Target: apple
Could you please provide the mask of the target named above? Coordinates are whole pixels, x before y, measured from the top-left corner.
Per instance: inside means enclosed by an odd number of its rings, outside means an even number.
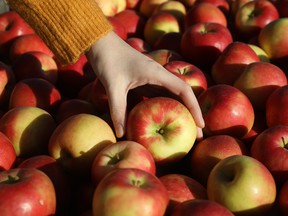
[[[107,146],[116,142],[116,138],[112,129],[104,120],[97,116],[92,114],[80,113],[82,114],[77,114],[70,117],[58,124],[56,128],[51,135],[49,140],[48,147],[49,155],[56,159],[61,165],[65,170],[74,176],[84,175],[89,176],[93,160],[100,150]]]
[[[126,8],[129,9],[139,10],[140,4],[142,0],[126,0]]]
[[[230,17],[232,17],[235,21],[235,16],[239,8],[240,8],[246,3],[251,1],[255,1],[253,0],[228,0],[228,2],[230,6],[230,15],[231,13]],[[233,24],[235,24],[234,22]]]
[[[124,10],[125,10],[126,6],[126,0],[96,0],[96,2],[101,10],[102,10],[103,14],[108,17],[113,16],[114,16],[118,13]]]
[[[255,62],[259,62],[260,60],[258,56],[250,46],[246,43],[238,41],[234,41],[227,46],[219,57],[214,63],[211,68],[211,76],[215,83],[220,84],[224,84],[233,85],[235,81],[241,74],[247,66],[249,64]]]
[[[164,214],[169,202],[169,198],[167,190],[161,182],[158,177],[144,170],[132,168],[124,168],[122,169],[116,169],[105,176],[97,186],[93,195],[92,208],[94,216],[113,215],[130,215],[153,216],[165,215]]]
[[[175,16],[168,12],[162,11],[159,12],[150,16],[145,23],[144,28],[144,33],[143,31],[145,41],[147,41],[152,47],[158,39],[163,35],[167,33],[174,32],[180,32],[181,30],[180,24]]]
[[[127,30],[124,25],[123,22],[122,22],[115,16],[111,16],[107,17],[107,18],[113,27],[113,30],[121,39],[126,40],[128,36],[127,35]]]
[[[153,49],[156,50],[167,49],[175,52],[179,54],[181,53],[181,46],[182,32],[170,32],[162,35],[157,39],[153,45]]]
[[[270,94],[267,100],[266,107],[266,122],[268,127],[272,127],[278,125],[287,125],[288,127],[288,115],[286,107],[288,103],[288,86],[286,85],[276,89],[275,91]]]
[[[48,112],[53,115],[59,105],[61,101],[61,94],[57,88],[50,82],[44,79],[40,78],[28,78],[19,81],[15,84],[10,96],[9,101],[9,109],[20,106],[33,106],[38,107]]]
[[[188,109],[183,104],[176,100],[168,97],[154,97],[142,101],[136,104],[128,114],[127,121],[127,139],[140,143],[150,151],[154,159],[157,164],[167,164],[178,161],[186,155],[192,148],[196,139],[197,130],[196,125],[192,116]]]
[[[156,166],[152,154],[142,145],[134,141],[122,140],[108,146],[103,149],[96,155],[94,160],[93,160],[91,172],[92,182],[96,185],[102,180],[105,175],[116,169],[123,168],[135,168],[143,170],[150,173],[154,175],[156,174]]]
[[[191,154],[189,155],[190,161],[190,165],[191,173],[192,177],[198,181],[202,184],[206,186],[209,174],[213,168],[217,163],[223,159],[232,155],[248,155],[249,151],[243,142],[239,139],[232,136],[223,134],[224,135],[216,135],[207,137],[197,143],[193,149],[191,150]]]
[[[49,55],[43,52],[37,51],[31,51],[22,54],[16,59],[15,60],[12,65],[12,69],[15,75],[16,81],[19,81],[28,78],[42,78],[52,83],[52,84],[56,84],[58,77],[58,67],[56,61]]]
[[[205,187],[197,181],[189,176],[183,174],[175,173],[171,173],[160,176],[159,179],[165,187],[168,192],[169,198],[169,202],[168,206],[166,210],[166,215],[170,215],[173,211],[177,205],[188,200],[199,199],[207,199],[207,192]]]
[[[6,106],[9,101],[10,96],[16,82],[14,73],[10,65],[7,64],[1,61],[0,62],[0,105],[2,106]]]
[[[168,0],[141,0],[139,8],[139,12],[144,15],[144,16],[148,18],[149,17],[153,14],[156,7],[164,2],[170,1]]]
[[[271,2],[274,4],[277,9],[277,10],[279,14],[280,18],[287,17],[288,5],[288,4],[287,0],[272,0]]]
[[[278,190],[278,199],[277,208],[279,211],[281,216],[282,214],[283,216],[288,214],[288,200],[287,196],[288,190],[288,180],[286,180]]]
[[[205,2],[197,2],[197,3],[190,7],[187,11],[186,15],[184,19],[184,25],[185,29],[186,29],[195,24],[200,23],[216,23],[221,25],[225,27],[227,27],[227,19],[225,15],[220,8],[219,8],[215,5],[211,3]],[[209,13],[206,12],[209,11]]]
[[[21,17],[20,17],[18,13],[14,11],[6,11],[8,12],[1,13],[0,16],[1,33],[0,34],[0,55],[7,60],[9,60],[9,56],[8,54],[11,46],[15,39],[22,35],[30,34],[34,33],[34,31],[25,20]]]
[[[168,70],[170,72],[174,74],[187,83],[191,86],[193,90],[196,97],[198,97],[203,91],[207,89],[208,85],[208,83],[205,74],[201,69],[190,63],[186,61],[170,61],[164,65],[164,68]]]
[[[288,179],[288,164],[286,159],[288,156],[286,147],[288,134],[288,126],[284,125],[275,125],[264,130],[257,136],[252,144],[250,152],[251,156],[256,159],[263,163],[272,174],[277,184],[281,184]]]
[[[96,78],[93,83],[91,88],[90,99],[91,102],[93,106],[94,106],[98,113],[109,113],[109,107],[108,96],[104,87],[100,80],[97,78]]]
[[[55,56],[54,54],[42,39],[35,33],[31,33],[33,34],[28,34],[22,35],[16,38],[13,42],[9,50],[9,57],[12,63],[16,60],[18,56],[27,52],[36,51],[45,53],[54,58]]]
[[[0,198],[1,196],[0,207],[1,215],[5,216],[14,215],[29,215],[33,216],[46,215],[54,215],[56,211],[56,197],[55,190],[53,184],[48,176],[43,172],[37,169],[31,168],[16,168],[0,172]]]
[[[205,126],[203,130],[204,135],[207,136],[224,134],[236,137],[237,138],[241,138],[247,134],[251,129],[253,125],[254,121],[254,110],[252,105],[250,101],[247,96],[235,87],[225,84],[217,84],[211,86],[206,90],[199,95],[198,100],[203,116],[205,122]]]
[[[234,215],[247,215],[251,216],[258,215],[267,215],[274,205],[276,198],[276,184],[272,175],[265,165],[254,158],[246,155],[233,155],[219,161],[214,167],[211,172],[208,179],[207,188],[208,199],[219,203],[230,210]]]
[[[260,61],[265,62],[270,62],[270,60],[267,54],[262,48],[257,45],[253,44],[249,44],[248,42],[248,46],[253,49],[253,50],[257,55],[259,57]]]
[[[269,23],[279,18],[279,14],[276,8],[272,2],[270,1],[265,1],[257,0],[255,1],[250,1],[246,3],[241,7],[237,10],[235,17],[235,28],[238,34],[240,34],[245,39],[249,39],[253,37],[258,35],[261,29]]]
[[[202,2],[204,2],[212,4],[219,8],[224,14],[227,18],[227,19],[230,19],[230,17],[229,17],[231,13],[231,6],[229,1],[225,0],[197,0],[197,3]],[[226,20],[228,21],[230,20]]]
[[[229,29],[226,27],[218,23],[211,23],[213,22],[207,23],[201,22],[190,26],[190,27],[185,30],[182,36],[181,43],[181,55],[185,57],[190,63],[194,64],[202,69],[206,68],[210,68],[218,58],[226,47],[233,42],[233,39]],[[205,56],[205,58],[202,57]]]
[[[177,206],[171,214],[171,216],[190,216],[191,214],[195,215],[199,215],[220,216],[234,216],[234,214],[228,209],[222,205],[214,201],[205,199],[191,199],[193,200],[188,200],[181,203]]]
[[[1,117],[0,122],[0,131],[5,134],[12,143],[14,148],[16,152],[17,157],[25,157],[23,158],[34,156],[38,154],[46,154],[49,139],[56,126],[55,121],[51,114],[41,108],[29,106],[19,106],[21,107],[16,107],[9,110]]]
[[[17,157],[16,152],[12,143],[9,139],[4,133],[0,132],[0,172],[2,171],[11,169],[13,167]]]
[[[69,176],[62,168],[56,160],[52,157],[48,155],[37,155],[25,159],[16,167],[19,168],[35,168],[40,170],[46,174],[50,179],[52,182],[55,189],[56,197],[56,214],[62,215],[66,213],[68,213],[69,207],[71,203],[71,181]]]
[[[163,66],[169,62],[174,61],[184,61],[184,58],[178,53],[172,50],[166,49],[155,49],[147,53],[149,57]]]
[[[152,51],[152,49],[151,45],[142,38],[140,37],[130,37],[125,40],[127,44],[128,44],[132,47],[138,51],[142,53],[147,53],[151,51]]]

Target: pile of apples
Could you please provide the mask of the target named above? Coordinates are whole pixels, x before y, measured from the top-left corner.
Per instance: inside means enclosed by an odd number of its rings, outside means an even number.
[[[73,64],[61,65],[54,54],[29,25],[14,10],[0,14],[0,211],[2,216],[21,215],[66,215],[121,216],[125,215],[150,216],[183,216],[187,215],[220,216],[243,215],[256,216],[288,215],[288,153],[286,149],[288,141],[288,88],[287,83],[288,61],[288,0],[96,0],[117,34],[132,47],[165,67],[168,73],[172,73],[189,84],[193,90],[201,108],[205,122],[202,139],[197,139],[197,128],[192,116],[181,100],[166,89],[160,89],[149,85],[130,90],[127,100],[127,129],[124,137],[116,138],[109,113],[109,106],[105,89],[97,78],[84,54]]]

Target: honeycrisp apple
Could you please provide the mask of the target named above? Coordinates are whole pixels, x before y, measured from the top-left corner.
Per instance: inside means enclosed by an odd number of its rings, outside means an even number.
[[[140,2],[139,11],[140,13],[144,15],[144,16],[148,18],[149,17],[153,14],[156,7],[164,2],[166,2],[169,0],[143,0]]]
[[[4,133],[0,132],[0,171],[7,170],[8,170],[13,167],[14,164],[16,160],[16,152],[12,143],[9,139]]]
[[[6,105],[9,100],[10,96],[16,82],[13,70],[12,70],[11,66],[1,61],[0,62],[0,104],[2,105]]]
[[[108,17],[113,16],[122,11],[126,8],[126,0],[96,0],[97,3],[101,10],[103,11],[104,15]]]
[[[252,157],[244,155],[235,155],[225,158],[215,165],[210,174],[208,180],[207,189],[208,199],[219,203],[229,209],[233,214],[241,216],[246,215],[253,216],[268,215],[276,199],[276,185],[273,176],[264,164]]]
[[[193,146],[196,139],[197,130],[196,125],[192,116],[188,109],[183,104],[176,100],[168,97],[154,97],[140,102],[134,106],[128,114],[127,121],[127,139],[137,142],[143,145],[151,152],[156,163],[161,164],[166,164],[177,161],[184,157],[190,150]]]

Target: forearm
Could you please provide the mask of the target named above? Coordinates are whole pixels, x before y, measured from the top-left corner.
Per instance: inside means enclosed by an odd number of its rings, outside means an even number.
[[[67,64],[75,62],[79,57],[82,54],[88,50],[93,43],[112,30],[112,26],[106,18],[97,4],[95,0],[14,0],[7,0],[10,7],[24,18],[35,31],[45,42],[54,53],[58,59],[63,64]]]

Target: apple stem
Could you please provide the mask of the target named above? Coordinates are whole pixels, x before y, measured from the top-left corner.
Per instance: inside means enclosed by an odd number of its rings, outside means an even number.
[[[284,138],[285,137],[281,137],[283,144],[285,148],[287,147],[287,143]]]
[[[158,131],[159,134],[163,135],[164,133],[164,129],[162,128],[161,127]]]
[[[137,187],[141,187],[142,183],[142,181],[138,179],[136,180],[132,180],[132,184]]]
[[[8,183],[12,184],[16,182],[20,179],[19,176],[16,176],[8,175],[8,179],[3,183],[10,184]]]

